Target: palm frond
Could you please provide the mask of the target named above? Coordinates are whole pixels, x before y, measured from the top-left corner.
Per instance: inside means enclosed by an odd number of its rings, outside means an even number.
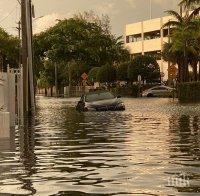
[[[192,10],[192,13],[189,15],[187,20],[190,21],[196,16],[200,13],[200,7],[196,8],[193,12]]]
[[[178,4],[185,7],[186,8],[191,7],[193,5],[198,5],[200,2],[200,0],[180,0],[182,1]]]
[[[184,21],[183,20],[183,17],[177,12],[173,10],[169,10],[165,12],[167,13],[167,14],[172,16],[178,20],[180,22]]]
[[[181,25],[180,22],[176,21],[169,21],[163,25],[162,28],[162,29],[166,27],[176,27]]]

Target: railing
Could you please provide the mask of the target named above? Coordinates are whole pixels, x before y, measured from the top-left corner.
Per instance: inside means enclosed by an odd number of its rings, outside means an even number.
[[[81,95],[94,89],[94,86],[70,86],[72,87],[67,86],[65,87],[62,88],[64,89],[59,89],[58,92],[58,96],[61,97],[80,97]],[[49,88],[43,89],[45,88],[39,88],[37,89],[37,93],[35,94],[49,97],[54,97],[56,96],[56,92],[55,87],[51,87],[53,88]]]

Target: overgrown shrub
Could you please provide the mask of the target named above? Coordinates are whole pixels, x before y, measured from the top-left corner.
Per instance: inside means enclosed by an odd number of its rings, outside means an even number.
[[[182,102],[200,102],[200,82],[187,82],[189,83],[185,83],[179,84],[178,92],[179,96],[179,101]]]

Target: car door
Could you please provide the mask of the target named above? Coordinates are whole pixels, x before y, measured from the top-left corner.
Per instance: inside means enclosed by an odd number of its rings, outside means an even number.
[[[168,89],[164,87],[154,87],[156,88],[152,89],[152,94],[155,96],[164,96],[168,94]]]

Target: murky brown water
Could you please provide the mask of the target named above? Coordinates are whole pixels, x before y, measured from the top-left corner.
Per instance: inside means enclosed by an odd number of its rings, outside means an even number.
[[[54,99],[40,98],[38,101],[38,111],[34,125],[24,132],[17,130],[15,141],[5,140],[0,139],[0,195],[37,195],[41,196],[46,195],[83,195],[199,195],[200,189],[200,105],[180,105],[167,99],[124,99],[127,109],[125,112],[100,112],[78,113],[73,109],[74,99]]]

